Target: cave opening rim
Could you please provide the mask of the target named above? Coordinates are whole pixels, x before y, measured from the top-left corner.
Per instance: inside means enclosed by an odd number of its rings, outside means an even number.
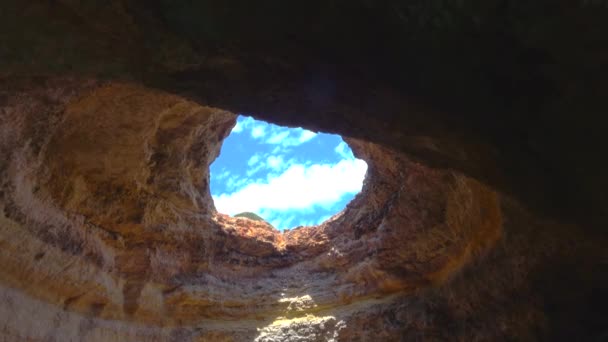
[[[348,161],[356,164],[363,169],[358,188],[354,191],[347,192],[339,196],[339,200],[332,203],[327,210],[330,214],[320,215],[320,218],[316,222],[311,224],[291,225],[288,227],[276,227],[268,221],[274,222],[274,220],[267,220],[261,217],[260,219],[274,229],[283,234],[293,231],[304,229],[315,228],[328,224],[344,217],[348,212],[349,207],[356,200],[365,203],[365,199],[360,196],[365,196],[371,175],[370,170],[371,163],[367,158],[363,157],[355,150],[351,147],[350,137],[343,136],[338,132],[329,133],[318,130],[307,129],[306,125],[285,125],[276,123],[271,120],[259,118],[254,114],[233,113],[229,112],[234,118],[233,124],[227,132],[219,138],[219,148],[216,155],[210,159],[208,167],[209,172],[208,189],[212,201],[213,217],[223,216],[237,219],[249,216],[244,214],[253,214],[259,217],[256,211],[245,211],[234,214],[230,214],[223,212],[218,208],[216,195],[213,195],[213,174],[212,167],[220,158],[224,149],[226,142],[233,135],[233,130],[238,127],[240,119],[245,118],[245,120],[250,119],[254,123],[260,123],[272,128],[287,131],[296,131],[312,133],[316,136],[327,136],[335,139],[337,138],[340,142],[336,149],[341,146],[346,149],[346,153],[350,154],[350,160],[341,155],[342,159],[333,166],[335,166],[344,161]],[[315,202],[314,207],[323,207],[323,205],[318,206]],[[247,222],[239,219],[235,222]]]

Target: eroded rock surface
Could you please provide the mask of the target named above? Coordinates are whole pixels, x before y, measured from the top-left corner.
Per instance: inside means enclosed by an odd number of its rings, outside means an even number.
[[[146,7],[138,1],[111,1],[103,5],[58,1],[7,4],[1,15],[7,45],[0,48],[6,58],[0,68],[0,338],[9,341],[247,341],[600,340],[606,337],[607,241],[604,229],[606,184],[594,134],[603,124],[591,114],[601,112],[597,95],[607,88],[603,72],[578,74],[572,64],[601,65],[605,50],[596,30],[554,24],[565,18],[604,30],[605,7],[589,3],[569,6],[558,2],[548,11],[531,6],[438,2],[419,7],[395,3],[387,7],[356,1],[347,6],[311,3],[295,10],[276,4],[266,8],[272,19],[257,26],[247,25],[260,8],[247,4],[218,6],[155,2]],[[241,110],[278,123],[340,133],[369,168],[362,192],[341,212],[317,227],[302,227],[281,233],[266,223],[217,213],[209,192],[209,168]],[[585,45],[565,34],[564,42],[555,42],[551,31],[580,33],[596,45]],[[563,111],[576,109],[585,120],[569,125]],[[325,10],[315,30],[298,16],[308,17]],[[279,21],[285,27],[285,37],[270,28]],[[449,52],[455,59],[445,65],[440,57]],[[483,64],[464,58],[482,56]],[[26,41],[12,37],[19,31]]]

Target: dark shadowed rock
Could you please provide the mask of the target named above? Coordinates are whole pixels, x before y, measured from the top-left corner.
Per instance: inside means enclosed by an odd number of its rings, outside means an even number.
[[[608,293],[608,248],[605,223],[608,218],[608,160],[604,157],[608,82],[608,6],[596,1],[386,1],[235,2],[137,1],[76,2],[62,1],[7,1],[0,12],[0,335],[6,341],[237,341],[600,340],[606,336]],[[275,123],[340,134],[369,168],[362,192],[341,212],[320,225],[280,232],[265,222],[216,213],[209,190],[209,169],[239,112]]]

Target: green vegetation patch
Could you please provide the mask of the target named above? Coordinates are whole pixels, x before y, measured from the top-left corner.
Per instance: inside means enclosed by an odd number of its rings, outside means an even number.
[[[234,215],[234,217],[242,217],[257,221],[265,221],[263,218],[256,214],[252,212],[244,212]]]

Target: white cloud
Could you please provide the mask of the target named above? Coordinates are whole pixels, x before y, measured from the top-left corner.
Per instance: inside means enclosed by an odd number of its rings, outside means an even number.
[[[285,131],[279,132],[275,132],[270,138],[266,140],[266,143],[271,144],[277,144],[281,143],[290,135],[290,131],[287,129],[283,130]]]
[[[271,135],[265,142],[268,144],[278,145],[284,148],[292,146],[298,146],[310,140],[315,137],[317,133],[307,130],[301,128],[297,128],[293,129],[285,128],[274,125],[270,125]]]
[[[247,169],[246,173],[248,177],[250,177],[255,174],[263,168],[266,167],[266,163],[262,162],[258,163],[257,164],[255,167]]]
[[[303,130],[302,133],[298,139],[299,144],[300,143],[303,143],[308,141],[315,137],[317,134],[317,133],[307,130]]]
[[[286,152],[284,148],[281,146],[277,146],[272,150],[271,154],[275,155],[281,152],[285,153]]]
[[[233,175],[228,178],[225,184],[226,188],[228,191],[238,189],[251,182],[251,180],[247,178],[241,178],[235,175]]]
[[[343,141],[342,141],[335,147],[334,151],[340,155],[343,159],[353,159],[354,157],[347,144]]]
[[[281,229],[287,227],[292,227],[292,223],[296,218],[297,217],[293,215],[287,218],[284,218],[283,215],[276,215],[276,213],[272,212],[262,212],[264,213],[259,216],[266,217],[272,217],[275,219],[270,219],[270,224],[276,228]]]
[[[264,137],[266,134],[266,125],[264,124],[260,124],[255,126],[254,126],[251,131],[251,136],[256,139]]]
[[[282,222],[283,224],[283,219],[281,218],[277,218],[273,220],[271,219],[269,222],[272,226],[278,229],[282,229],[278,227],[283,227]],[[259,216],[263,217],[265,216],[261,215]],[[269,221],[267,220],[266,220],[267,222]]]
[[[359,192],[367,169],[365,162],[355,159],[347,144],[342,142],[333,149],[342,160],[333,164],[293,158],[290,154],[301,145],[315,138],[317,133],[301,128],[287,128],[255,120],[251,117],[239,117],[232,133],[242,133],[241,139],[251,136],[255,141],[249,140],[251,144],[268,144],[265,148],[247,159],[247,168],[238,174],[223,167],[214,179],[223,180],[224,188],[223,193],[213,196],[217,211],[232,215],[245,211],[254,211],[280,230],[300,225],[309,226],[322,223],[330,217],[329,213],[336,209],[336,205],[347,196]]]
[[[283,165],[283,157],[281,156],[269,156],[267,159],[267,166],[272,169],[277,170],[281,169]]]
[[[254,119],[251,117],[245,117],[245,118],[241,120],[242,119],[237,120],[236,126],[232,129],[231,133],[240,133],[244,130],[249,128],[254,122]]]
[[[235,126],[233,128],[231,132],[232,133],[240,133],[242,132],[244,128],[242,122],[237,122]]]
[[[251,117],[245,117],[242,119],[238,119],[236,124],[231,133],[240,133],[246,130],[250,130],[250,133],[253,138],[258,139],[263,138],[269,134],[271,136],[264,142],[268,144],[279,144],[285,146],[297,146],[310,140],[315,137],[317,133],[300,128],[292,129],[271,124],[261,121],[257,121]]]
[[[260,159],[260,155],[258,154],[254,154],[253,156],[249,158],[248,163],[247,161],[248,166],[252,166],[257,163]]]
[[[233,215],[245,211],[259,212],[263,210],[275,210],[280,211],[310,209],[315,206],[327,208],[341,199],[344,195],[359,192],[368,166],[364,161],[357,159],[342,160],[335,164],[314,164],[307,166],[300,164],[291,165],[285,172],[265,182],[257,182],[248,184],[239,190],[229,194],[225,193],[214,197],[215,205],[219,212]]]
[[[327,215],[322,217],[315,223],[318,225],[324,222],[329,219],[332,215]]]
[[[218,180],[222,180],[230,176],[230,171],[224,169],[223,167],[222,172],[221,172],[216,176],[212,173],[210,176],[210,177]]]

